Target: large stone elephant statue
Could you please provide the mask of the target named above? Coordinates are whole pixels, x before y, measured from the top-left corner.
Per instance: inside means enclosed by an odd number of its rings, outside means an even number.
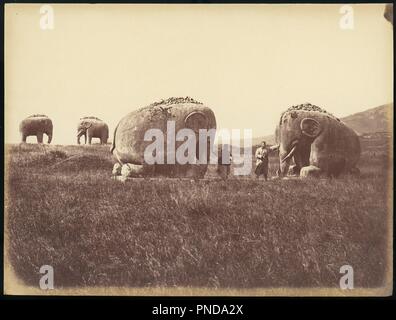
[[[144,156],[146,149],[153,141],[145,141],[145,134],[150,129],[158,129],[164,134],[164,149],[167,149],[168,122],[173,122],[175,133],[182,129],[191,129],[196,138],[195,155],[199,157],[199,139],[199,129],[205,129],[212,132],[216,130],[216,120],[213,111],[209,108],[189,97],[184,98],[171,98],[154,103],[148,106],[129,113],[125,117],[121,119],[114,132],[111,151],[117,161],[113,173],[117,175],[121,173],[121,166],[128,167],[130,176],[155,176],[203,178],[207,170],[207,164],[199,163],[189,163],[181,164],[176,161],[170,164],[169,160],[172,152],[165,154],[163,163],[148,164],[145,160]],[[214,141],[209,137],[206,141],[208,162]],[[176,150],[183,142],[179,141],[175,141],[174,149]]]
[[[304,177],[325,175],[328,176],[337,176],[342,173],[354,173],[358,172],[356,165],[360,157],[361,150],[359,138],[356,133],[337,118],[318,107],[308,103],[289,108],[281,115],[280,120],[275,133],[279,149],[280,168],[278,172],[279,176],[284,176],[290,173]],[[290,168],[291,159],[294,159],[294,166]]]
[[[37,143],[43,143],[43,136],[45,133],[48,137],[48,143],[51,143],[53,134],[53,125],[51,119],[44,115],[40,114],[29,116],[29,117],[21,121],[19,129],[21,134],[22,142],[26,142],[27,136],[37,136]]]
[[[101,143],[102,144],[106,144],[109,136],[109,129],[107,124],[103,121],[98,118],[94,117],[82,117],[78,123],[77,130],[77,143],[80,144],[80,140],[81,136],[84,136],[85,144],[86,144],[88,139],[88,144],[91,144],[93,138],[99,138]]]

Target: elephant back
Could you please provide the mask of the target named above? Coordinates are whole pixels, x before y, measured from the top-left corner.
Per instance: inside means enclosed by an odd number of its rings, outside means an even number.
[[[104,123],[104,121],[97,117],[91,116],[88,116],[80,118],[80,120],[79,120],[77,125],[80,126],[82,122],[83,123],[85,122],[94,123]]]
[[[280,126],[282,123],[284,118],[288,115],[294,113],[303,113],[307,115],[307,116],[314,115],[321,115],[333,119],[337,121],[341,121],[339,119],[324,109],[316,105],[310,104],[312,103],[307,102],[302,104],[292,106],[287,109],[281,114],[279,124]]]

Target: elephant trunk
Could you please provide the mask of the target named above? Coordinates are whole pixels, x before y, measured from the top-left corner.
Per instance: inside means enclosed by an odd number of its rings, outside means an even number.
[[[288,153],[286,150],[282,150],[279,155],[280,163],[280,168],[278,172],[278,175],[282,177],[287,175],[289,169],[290,163],[290,161],[294,155],[297,149],[298,145],[298,141],[296,141],[291,144],[291,149]]]
[[[280,144],[277,144],[271,147],[270,148],[271,151],[278,151],[280,147]]]
[[[281,159],[281,163],[285,163],[284,162],[289,160],[294,154],[297,148],[297,145],[295,145],[287,155]]]
[[[48,134],[48,144],[50,144],[52,140],[52,132]]]

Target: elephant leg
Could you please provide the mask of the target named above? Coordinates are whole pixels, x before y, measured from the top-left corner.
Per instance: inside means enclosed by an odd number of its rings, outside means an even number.
[[[92,136],[88,136],[88,144],[91,145],[92,140]]]
[[[43,133],[41,132],[39,133],[37,133],[36,137],[37,135],[37,142],[41,144],[42,142],[43,144]]]
[[[52,140],[52,133],[47,133],[48,140],[48,144],[50,144]]]
[[[283,148],[280,148],[279,155],[279,161],[280,159],[279,168],[277,171],[277,175],[281,178],[287,176],[287,174],[288,174],[291,161],[290,156],[288,159],[287,154],[288,156],[289,152]]]
[[[299,176],[300,174],[300,172],[301,168],[297,165],[292,165],[289,167],[288,174],[288,175],[295,176]]]
[[[112,173],[114,176],[118,176],[122,174],[121,173],[122,165],[119,163],[115,163],[113,167]]]
[[[286,161],[280,163],[280,166],[278,170],[277,169],[277,173],[279,177],[283,177],[287,175],[289,171],[290,164],[290,160],[286,160]]]
[[[296,152],[293,158],[295,164],[289,167],[288,175],[297,176],[301,175],[300,174],[301,168],[310,165],[309,160],[309,151],[305,150],[298,150],[301,152]]]
[[[26,143],[27,135],[26,134],[22,134],[22,142],[25,143]]]
[[[301,167],[300,173],[300,177],[305,177],[303,178],[312,177],[318,177],[321,175],[322,171],[321,169],[313,165],[308,165],[310,166],[306,166],[302,168]]]
[[[129,163],[127,163],[121,166],[120,172],[121,176],[125,178],[130,177],[139,177],[143,175],[144,173],[144,166],[142,165],[137,165]],[[114,166],[113,169],[116,173],[117,175],[118,173],[118,167]]]

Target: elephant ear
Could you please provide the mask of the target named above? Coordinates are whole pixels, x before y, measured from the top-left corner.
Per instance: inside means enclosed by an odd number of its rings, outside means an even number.
[[[321,131],[321,127],[319,122],[311,118],[304,118],[301,122],[300,126],[302,131],[302,133],[311,138],[315,138],[319,135]]]
[[[188,115],[185,119],[185,121],[186,127],[192,129],[193,131],[198,133],[200,128],[201,129],[207,129],[208,123],[208,121],[205,115],[201,112],[196,111],[198,112],[193,112]]]

